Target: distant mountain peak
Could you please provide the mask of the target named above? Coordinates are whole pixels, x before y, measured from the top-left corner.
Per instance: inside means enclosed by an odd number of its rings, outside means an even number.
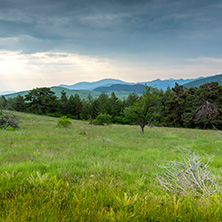
[[[114,84],[130,84],[128,83],[118,79],[106,78],[107,79],[98,80],[100,81],[90,82],[81,82],[71,85],[65,85],[63,84],[58,86],[63,87],[74,90],[78,90],[83,89],[88,90],[92,90],[99,87],[106,86],[110,86]]]

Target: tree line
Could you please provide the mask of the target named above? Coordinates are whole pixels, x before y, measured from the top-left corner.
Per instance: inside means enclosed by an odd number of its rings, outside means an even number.
[[[6,100],[3,95],[0,99],[0,106],[5,109],[59,117],[64,115],[74,119],[87,120],[93,121],[100,115],[108,115],[111,123],[128,124],[137,124],[141,127],[141,131],[143,134],[145,125],[193,128],[212,128],[213,126],[222,130],[222,117],[221,113],[222,109],[222,87],[216,82],[211,82],[198,87],[185,88],[185,87],[177,84],[171,89],[169,88],[165,91],[146,86],[143,94],[139,96],[135,93],[129,94],[127,98],[119,99],[113,91],[110,97],[105,93],[101,93],[98,98],[94,98],[89,94],[87,99],[81,99],[78,94],[67,96],[65,91],[61,91],[61,97],[59,98],[48,88],[37,88],[32,90],[25,96],[18,95],[17,97]]]

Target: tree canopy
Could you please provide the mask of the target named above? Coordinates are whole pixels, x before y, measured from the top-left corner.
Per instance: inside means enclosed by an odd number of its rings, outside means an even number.
[[[0,98],[0,106],[6,109],[29,112],[39,114],[50,115],[59,117],[64,115],[75,119],[90,120],[91,123],[96,119],[99,114],[109,116],[112,123],[129,124],[138,124],[141,128],[141,132],[144,133],[144,128],[146,125],[153,124],[157,126],[182,127],[191,128],[210,128],[215,127],[222,130],[222,86],[215,82],[211,83],[207,83],[199,87],[194,87],[186,88],[183,86],[176,84],[172,89],[168,88],[165,92],[151,87],[146,87],[143,94],[139,96],[135,93],[129,94],[127,98],[119,99],[114,92],[110,96],[102,92],[98,98],[94,98],[89,94],[88,99],[81,99],[78,94],[74,94],[68,97],[64,91],[61,92],[61,97],[59,98],[55,96],[54,92],[47,88],[37,88],[32,90],[24,97],[20,95],[16,97],[7,100],[3,97]]]

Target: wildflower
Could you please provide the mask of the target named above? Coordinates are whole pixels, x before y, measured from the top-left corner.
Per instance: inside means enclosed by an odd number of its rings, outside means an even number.
[[[42,147],[45,145],[41,144],[41,148]]]
[[[207,194],[211,197],[212,197],[214,196],[210,193]]]
[[[31,122],[28,124],[32,125],[34,123]]]
[[[214,197],[216,198],[221,197],[216,193],[214,193]]]

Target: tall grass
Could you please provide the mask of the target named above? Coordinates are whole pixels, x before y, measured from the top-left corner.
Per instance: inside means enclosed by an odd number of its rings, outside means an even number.
[[[57,122],[56,118],[32,115],[23,113],[16,114],[20,116],[20,129],[13,131],[0,131],[0,159],[1,163],[0,174],[0,221],[7,221],[218,221],[222,221],[221,198],[221,188],[222,178],[221,165],[222,140],[214,131],[206,130],[177,129],[169,128],[147,128],[145,134],[141,135],[138,126],[119,126],[115,125],[105,126],[90,125],[86,122],[72,120],[72,129],[56,128]],[[189,193],[183,194],[168,193],[160,188],[156,181],[156,174],[164,174],[164,170],[156,166],[172,161],[179,161],[178,147],[187,147],[188,145],[202,158],[210,157],[212,161],[209,167],[212,176],[218,187],[218,193],[195,196]]]

